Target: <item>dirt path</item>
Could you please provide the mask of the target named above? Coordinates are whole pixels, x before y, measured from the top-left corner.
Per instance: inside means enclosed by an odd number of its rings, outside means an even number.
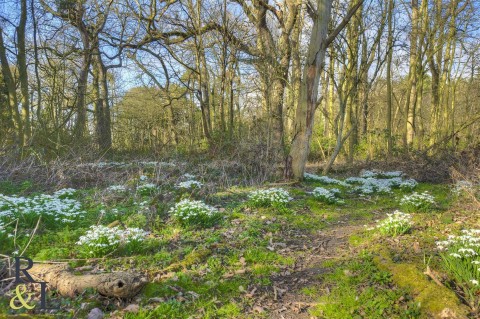
[[[307,319],[311,317],[307,309],[316,305],[316,301],[302,292],[303,288],[319,285],[322,283],[322,275],[330,270],[322,265],[327,260],[340,258],[349,255],[351,252],[349,246],[348,239],[350,235],[359,230],[361,226],[355,225],[351,225],[344,220],[335,224],[313,236],[300,233],[292,233],[286,236],[286,245],[284,249],[279,249],[277,252],[285,256],[290,256],[295,255],[297,261],[295,265],[283,271],[272,277],[273,285],[273,289],[265,292],[257,301],[254,311],[268,310],[270,319]]]

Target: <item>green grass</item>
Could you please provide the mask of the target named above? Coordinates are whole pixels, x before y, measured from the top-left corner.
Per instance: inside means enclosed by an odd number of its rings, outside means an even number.
[[[324,318],[340,319],[355,318],[418,318],[420,314],[419,310],[409,299],[408,294],[392,285],[389,273],[378,269],[369,255],[364,255],[337,265],[332,273],[326,275],[323,287],[310,287],[305,292],[311,297],[318,296],[318,305],[309,311],[312,315]],[[402,298],[403,302],[399,302]]]
[[[149,230],[152,236],[135,251],[115,251],[110,257],[93,263],[97,267],[108,270],[143,270],[151,281],[139,295],[141,312],[125,314],[124,318],[137,319],[152,318],[261,318],[269,316],[268,310],[262,314],[251,312],[255,299],[245,296],[254,288],[264,291],[273,291],[273,276],[286,268],[291,271],[300,258],[307,258],[306,251],[281,252],[278,248],[271,247],[272,243],[288,242],[292,233],[303,234],[308,247],[309,238],[343,225],[372,225],[375,219],[379,219],[399,208],[398,199],[407,192],[397,189],[390,195],[375,195],[364,197],[349,193],[344,187],[328,186],[342,189],[343,205],[323,204],[306,193],[316,186],[326,186],[313,182],[307,182],[288,191],[295,199],[284,207],[252,207],[245,202],[248,194],[253,188],[232,188],[200,198],[210,204],[224,209],[221,220],[211,227],[201,228],[184,227],[171,219],[168,210],[179,197],[175,193],[170,200],[160,200],[154,196],[140,196],[134,193],[104,201],[98,189],[83,190],[77,195],[87,213],[85,217],[74,225],[57,228],[53,231],[40,227],[25,254],[39,260],[52,260],[78,258],[76,242],[91,225],[99,223],[105,225],[115,221],[130,227],[141,227]],[[445,185],[419,184],[415,192],[428,191],[435,196],[438,204],[431,212],[414,215],[414,226],[410,234],[398,236],[395,243],[376,235],[375,231],[367,232],[361,226],[357,232],[348,235],[349,255],[338,259],[326,259],[320,266],[329,270],[315,277],[316,284],[308,282],[295,293],[313,299],[318,304],[310,309],[311,315],[323,318],[417,318],[424,314],[409,289],[397,284],[391,272],[379,269],[373,258],[378,247],[386,247],[396,259],[422,269],[424,258],[432,256],[430,265],[435,268],[438,264],[433,251],[435,239],[443,236],[446,228],[456,230],[463,227],[457,223],[458,212],[449,211],[454,199]],[[90,308],[98,304],[96,292],[89,292],[75,299],[60,298],[66,309],[59,314],[67,318],[72,317],[71,312],[87,301]],[[29,194],[33,189],[32,183],[17,184],[0,181],[0,194]],[[98,305],[106,311],[120,310],[113,301],[106,306]],[[420,242],[421,253],[413,251],[412,242]],[[137,203],[144,200],[148,202],[148,210],[142,210]],[[0,298],[0,313],[7,311],[4,299]],[[73,266],[88,265],[88,261],[74,261]],[[161,302],[151,301],[151,298],[163,298]],[[361,252],[367,246],[370,253]]]

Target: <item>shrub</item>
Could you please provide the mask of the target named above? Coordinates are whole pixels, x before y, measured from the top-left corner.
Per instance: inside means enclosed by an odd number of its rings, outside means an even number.
[[[271,188],[269,189],[264,189],[256,190],[251,192],[248,197],[250,202],[252,206],[257,207],[276,207],[278,208],[285,207],[289,201],[293,200],[292,199],[287,191],[283,189],[279,188]]]
[[[80,254],[85,257],[102,257],[113,252],[118,248],[122,246],[130,250],[144,240],[147,233],[141,229],[137,228],[127,228],[123,230],[118,227],[114,227],[110,228],[102,225],[94,225],[88,230],[84,236],[81,236],[76,244],[80,246]]]
[[[194,225],[207,227],[212,225],[218,220],[219,216],[219,212],[215,208],[208,205],[201,201],[185,199],[176,204],[175,206],[170,209],[170,214],[184,226],[190,226]]]
[[[473,309],[477,309],[480,305],[480,229],[462,230],[462,235],[458,236],[450,235],[447,240],[435,242],[442,258],[444,268],[454,281],[457,287],[461,289],[465,299]]]
[[[311,193],[314,198],[323,202],[331,204],[338,203],[343,203],[343,200],[340,199],[336,196],[341,193],[338,189],[334,188],[332,189],[328,189],[320,187],[316,187]]]
[[[431,209],[435,204],[435,198],[426,191],[422,193],[415,192],[409,195],[404,195],[400,201],[400,205],[408,212],[419,211],[425,212]]]
[[[401,212],[398,210],[391,214],[387,214],[387,218],[379,222],[376,227],[380,232],[381,234],[391,236],[396,236],[404,234],[411,230],[412,223],[411,218],[413,217],[409,214]]]

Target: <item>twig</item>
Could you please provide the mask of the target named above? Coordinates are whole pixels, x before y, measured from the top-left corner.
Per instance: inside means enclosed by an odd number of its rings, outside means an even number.
[[[28,242],[21,253],[20,256],[24,256],[23,255],[28,248],[35,235],[38,228],[41,220],[41,215],[38,219],[35,227],[31,234]]]
[[[432,279],[436,284],[442,287],[445,287],[443,283],[440,282],[440,279],[439,281],[431,270],[429,266],[427,266],[426,271],[423,273]]]

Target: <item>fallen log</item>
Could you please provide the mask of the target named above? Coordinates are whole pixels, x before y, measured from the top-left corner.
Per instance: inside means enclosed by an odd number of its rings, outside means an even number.
[[[94,274],[74,275],[66,264],[35,264],[32,268],[28,270],[29,274],[42,280],[48,282],[48,286],[57,290],[60,295],[65,296],[73,297],[83,292],[87,289],[92,288],[96,290],[102,295],[109,297],[126,298],[130,298],[139,293],[139,292],[147,282],[146,278],[139,274],[128,272],[118,272]]]

